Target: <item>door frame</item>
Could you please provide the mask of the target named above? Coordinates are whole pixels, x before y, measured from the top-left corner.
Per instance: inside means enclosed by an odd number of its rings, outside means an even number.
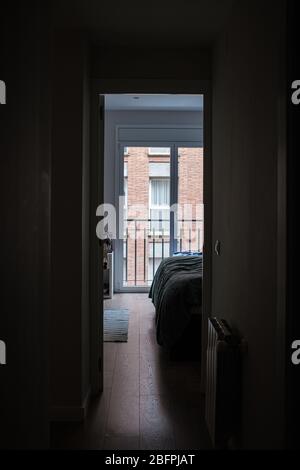
[[[97,207],[104,202],[104,187],[102,175],[104,174],[104,100],[98,91],[96,84],[92,81],[91,88],[91,146],[90,179],[90,266],[90,371],[91,393],[93,395],[103,391],[103,341],[99,341],[99,338],[103,338],[103,325],[100,320],[101,316],[101,311],[103,317],[103,272],[101,260],[103,259],[103,246],[96,235],[96,228],[98,221],[96,214]]]
[[[174,129],[203,131],[203,126],[189,125],[159,125],[155,126],[149,125],[135,125],[120,125],[116,126],[115,157],[115,204],[117,215],[119,212],[119,196],[123,188],[121,176],[124,172],[124,162],[122,149],[125,147],[163,147],[170,148],[170,179],[171,183],[170,187],[171,191],[170,196],[170,206],[176,202],[178,198],[178,190],[176,184],[178,173],[178,148],[197,148],[203,146],[203,142],[199,141],[181,140],[171,142],[168,140],[149,140],[145,141],[141,140],[119,140],[119,129],[139,129],[137,130],[162,129],[167,131]],[[121,293],[132,292],[130,293],[138,292],[140,293],[149,291],[149,287],[123,287],[121,278],[122,266],[120,262],[121,243],[118,239],[115,244],[117,253],[114,259],[114,280],[115,292]],[[175,251],[174,228],[174,224],[171,223],[174,216],[171,212],[170,219],[170,252]],[[117,217],[117,232],[119,232],[119,221]]]
[[[92,395],[103,391],[103,326],[100,321],[103,316],[103,282],[102,265],[103,249],[96,236],[95,230],[98,222],[96,215],[96,208],[104,202],[104,106],[99,100],[99,95],[112,94],[191,94],[203,95],[204,103],[203,125],[204,129],[203,141],[204,161],[204,233],[205,247],[203,257],[204,268],[203,273],[202,311],[202,343],[201,392],[205,393],[206,361],[207,331],[208,319],[211,315],[212,243],[212,191],[211,112],[211,80],[180,80],[140,79],[109,79],[91,79],[91,211],[90,215],[91,225],[90,275],[91,299],[90,328],[90,361],[91,389]]]

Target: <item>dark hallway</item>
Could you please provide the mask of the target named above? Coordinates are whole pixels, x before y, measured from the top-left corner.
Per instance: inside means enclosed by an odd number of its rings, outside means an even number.
[[[77,448],[110,450],[115,449],[126,450],[143,449],[172,450],[179,449],[202,450],[210,448],[210,442],[204,422],[203,408],[200,385],[200,362],[180,362],[172,361],[164,354],[156,343],[154,327],[154,308],[146,294],[116,294],[112,300],[104,301],[107,307],[117,307],[121,305],[130,309],[131,313],[128,343],[104,343],[104,393],[92,403],[85,424],[75,425],[55,424],[52,429],[52,448]]]
[[[0,316],[0,449],[184,450],[200,451],[218,447],[215,437],[220,431],[225,449],[277,449],[298,448],[299,372],[291,357],[300,337],[295,298],[295,267],[297,263],[295,216],[298,109],[290,100],[291,83],[298,79],[297,2],[284,0],[201,0],[186,4],[175,0],[105,4],[96,0],[15,1],[0,7],[0,84],[1,232],[2,302]],[[204,246],[197,252],[169,249],[170,265],[160,264],[165,284],[182,261],[175,256],[195,256],[196,270],[172,289],[172,300],[163,289],[160,302],[177,306],[191,333],[193,299],[191,285],[201,277],[201,329],[197,339],[191,334],[189,342],[201,353],[201,360],[171,360],[165,344],[159,344],[157,331],[160,318],[158,305],[143,292],[125,293],[115,288],[111,299],[104,300],[104,262],[110,238],[100,240],[96,229],[106,215],[98,208],[108,202],[104,186],[110,184],[108,194],[129,196],[124,187],[117,189],[119,144],[135,146],[132,131],[146,127],[133,113],[125,133],[122,119],[128,108],[115,115],[107,152],[107,122],[102,97],[115,94],[133,98],[136,106],[143,96],[204,96],[201,148],[203,163]],[[137,177],[136,198],[150,200],[158,212],[179,195],[175,150],[185,146],[180,133],[184,129],[196,149],[194,110],[187,108],[187,121],[179,127],[169,112],[161,109],[157,123],[153,117],[138,144],[146,149],[161,149],[150,157],[155,182],[142,189]],[[128,338],[123,342],[104,342],[104,309],[130,311]],[[217,344],[233,346],[232,338],[238,338],[238,359],[234,379],[222,363]],[[169,166],[159,137],[160,127],[169,125]],[[217,343],[212,345],[209,334],[213,318],[229,328],[217,330]],[[153,228],[153,239],[163,243],[165,228]],[[121,249],[113,268],[120,267],[125,256]],[[182,274],[193,262],[183,260]],[[105,178],[104,164],[109,161],[109,178]],[[236,408],[232,410],[232,397],[238,396]],[[166,182],[167,169],[173,183]]]

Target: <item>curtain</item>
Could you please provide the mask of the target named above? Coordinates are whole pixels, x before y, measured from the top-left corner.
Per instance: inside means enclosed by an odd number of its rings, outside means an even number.
[[[169,178],[162,178],[154,179],[154,178],[150,180],[151,182],[151,206],[164,206],[169,205],[170,201],[170,182]]]

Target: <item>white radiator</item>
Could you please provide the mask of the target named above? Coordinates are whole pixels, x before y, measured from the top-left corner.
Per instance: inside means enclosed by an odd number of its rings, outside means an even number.
[[[241,385],[241,375],[239,339],[232,332],[225,320],[219,320],[215,318],[210,318],[208,322],[208,333],[206,383],[205,417],[209,433],[214,447],[219,448],[235,447],[238,438],[240,417]]]

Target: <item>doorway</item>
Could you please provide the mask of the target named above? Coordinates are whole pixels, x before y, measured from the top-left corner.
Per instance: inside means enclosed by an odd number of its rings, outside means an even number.
[[[169,125],[162,120],[156,124],[149,122],[145,125],[130,119],[126,125],[118,119],[109,144],[107,137],[107,123],[105,119],[104,96],[98,93],[103,90],[115,96],[125,96],[119,94],[122,84],[107,91],[107,84],[97,80],[94,84],[92,118],[92,148],[97,160],[92,159],[91,175],[94,179],[92,195],[92,206],[98,207],[99,202],[116,202],[116,196],[128,197],[128,185],[125,181],[126,175],[126,159],[129,155],[129,149],[145,148],[152,159],[164,158],[164,173],[152,173],[153,181],[148,181],[148,215],[147,226],[148,238],[147,242],[148,256],[144,264],[144,250],[137,244],[137,250],[142,253],[142,266],[135,268],[135,260],[131,268],[131,279],[129,275],[129,259],[126,255],[126,236],[121,241],[121,256],[114,256],[114,270],[119,273],[119,292],[132,292],[140,293],[147,292],[158,265],[162,259],[179,251],[202,251],[205,267],[203,278],[203,306],[202,351],[205,355],[206,345],[205,327],[210,310],[210,267],[211,263],[210,214],[210,99],[208,82],[186,84],[186,89],[193,92],[197,89],[202,91],[203,107],[203,125],[199,135],[199,124],[178,126],[173,122]],[[91,354],[93,384],[92,393],[103,389],[104,366],[103,361],[103,278],[102,265],[99,261],[103,259],[103,246],[97,241],[92,240],[93,249],[91,250],[92,282]],[[202,212],[191,216],[184,230],[180,230],[181,219],[178,213],[171,211],[166,212],[166,203],[179,201],[188,190],[189,184],[180,185],[180,181],[186,181],[183,175],[184,168],[178,163],[185,158],[191,162],[193,158],[198,160],[203,172],[203,191]],[[122,283],[135,281],[135,276],[142,279],[142,286],[127,286]],[[107,162],[114,181],[106,181],[104,167]],[[127,83],[124,92],[132,97],[132,91]],[[137,138],[131,133],[133,128],[141,132]],[[146,97],[150,90],[148,83],[143,90]],[[117,253],[119,240],[115,240],[113,250]],[[167,94],[162,85],[161,92],[166,94],[159,95],[160,100]],[[118,292],[117,275],[114,284],[114,291]],[[162,139],[161,134],[167,130],[170,134]],[[110,145],[112,141],[114,145],[108,151],[103,148]],[[173,113],[165,111],[165,117],[170,117]],[[115,165],[117,159],[122,160],[122,165]],[[131,222],[131,230],[135,230],[135,222]],[[122,233],[126,235],[126,227],[124,228]],[[135,246],[130,250],[134,254]],[[201,374],[205,376],[203,366]],[[106,191],[104,185],[104,179],[106,183]]]

